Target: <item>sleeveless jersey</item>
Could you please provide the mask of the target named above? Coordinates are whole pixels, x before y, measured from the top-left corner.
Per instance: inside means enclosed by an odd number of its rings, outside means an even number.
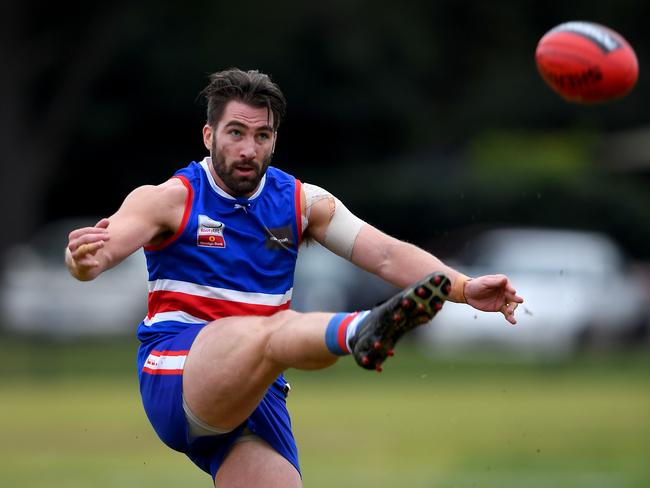
[[[179,178],[189,190],[181,225],[175,234],[158,245],[144,247],[149,276],[148,287],[148,314],[138,327],[138,338],[145,343],[182,331],[190,324],[204,324],[219,318],[241,315],[270,315],[290,307],[295,267],[302,231],[300,204],[300,181],[275,167],[269,167],[256,192],[249,198],[236,198],[229,195],[216,184],[209,170],[210,160],[206,158],[199,163],[195,162],[176,172],[173,177]],[[144,364],[150,349],[143,347],[139,359],[139,371],[148,366]],[[174,365],[174,358],[167,358],[165,363],[178,374],[183,365]],[[159,374],[175,374],[170,372],[155,371]]]

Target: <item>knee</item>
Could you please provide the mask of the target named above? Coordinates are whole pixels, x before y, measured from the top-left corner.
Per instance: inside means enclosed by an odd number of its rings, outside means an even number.
[[[292,310],[284,310],[274,314],[274,315],[264,318],[259,325],[261,330],[257,331],[265,337],[265,341],[268,345],[277,333],[283,333],[287,325],[296,320],[303,314]]]
[[[272,316],[268,317],[268,321],[264,325],[264,332],[265,339],[264,356],[269,359],[277,362],[277,359],[284,356],[283,352],[287,345],[287,339],[291,329],[291,324],[299,320],[303,314],[292,310],[285,310],[277,313]]]
[[[278,312],[270,317],[281,325],[282,325],[288,322],[296,319],[303,314],[294,310],[288,309]]]

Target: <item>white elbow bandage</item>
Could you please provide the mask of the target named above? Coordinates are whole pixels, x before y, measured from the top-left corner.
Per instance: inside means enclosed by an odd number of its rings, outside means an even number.
[[[356,238],[365,222],[357,217],[349,211],[341,201],[325,190],[315,185],[304,183],[303,188],[306,200],[306,221],[308,222],[312,206],[317,202],[326,198],[330,203],[330,211],[331,217],[325,235],[323,243],[329,250],[346,259],[350,259]]]

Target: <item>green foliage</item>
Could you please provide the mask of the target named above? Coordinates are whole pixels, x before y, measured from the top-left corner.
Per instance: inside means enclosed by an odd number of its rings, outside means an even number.
[[[509,185],[520,186],[518,185],[542,184],[547,180],[559,182],[566,179],[573,179],[590,172],[590,137],[583,133],[561,132],[531,132],[490,130],[479,135],[470,143],[468,151],[470,168],[474,171],[472,176],[485,182],[501,181],[500,189]]]

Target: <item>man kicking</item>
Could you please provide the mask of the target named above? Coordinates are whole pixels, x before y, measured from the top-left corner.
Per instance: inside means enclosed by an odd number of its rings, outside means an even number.
[[[143,406],[157,434],[171,448],[183,452],[212,477],[219,488],[244,487],[289,488],[302,486],[297,454],[286,405],[288,386],[282,373],[288,368],[321,369],[333,365],[340,356],[351,354],[361,367],[379,371],[402,334],[432,319],[447,299],[485,311],[498,312],[515,325],[514,310],[522,301],[505,275],[488,275],[470,279],[423,250],[389,236],[354,216],[338,199],[320,187],[303,182],[270,165],[286,102],[278,86],[260,72],[231,69],[213,74],[202,94],[207,102],[207,118],[202,137],[210,156],[184,167],[162,185],[138,187],[127,196],[116,213],[92,226],[71,231],[65,259],[71,274],[81,281],[91,280],[142,247],[146,256],[149,275],[148,314],[138,327],[138,370]],[[306,239],[313,239],[328,249],[404,290],[372,310],[349,313],[299,313],[289,310],[298,248]]]

